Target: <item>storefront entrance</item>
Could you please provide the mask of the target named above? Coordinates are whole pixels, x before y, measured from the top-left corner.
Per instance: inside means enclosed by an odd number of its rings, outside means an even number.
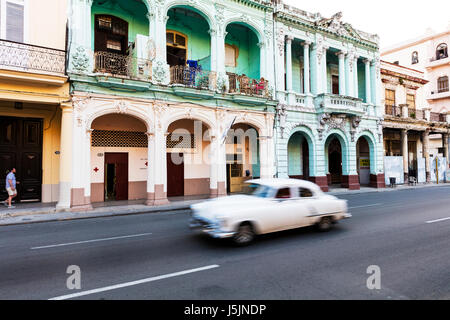
[[[128,200],[128,153],[105,153],[105,201],[111,201]]]
[[[42,185],[42,154],[43,136],[42,119],[19,118],[11,117],[0,117],[0,200],[5,200],[8,196],[5,189],[5,179],[8,172],[14,167],[16,168],[16,180],[20,182],[17,186],[18,195],[14,200],[18,202],[23,201],[41,201]]]

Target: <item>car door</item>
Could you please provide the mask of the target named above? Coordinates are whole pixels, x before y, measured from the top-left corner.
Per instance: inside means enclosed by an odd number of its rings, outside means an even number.
[[[283,230],[295,228],[300,227],[304,225],[304,219],[308,214],[307,203],[301,200],[295,187],[288,187],[284,188],[280,188],[278,193],[276,195],[274,200],[276,203],[277,220],[278,226],[278,230]]]
[[[289,225],[293,208],[291,203],[292,199],[291,189],[283,187],[277,189],[273,191],[273,195],[269,198],[265,199],[265,204],[258,209],[257,218],[261,233],[267,233],[274,232],[286,229],[286,226]]]
[[[297,187],[292,191],[295,195],[295,201],[293,201],[293,206],[295,206],[294,212],[291,218],[291,224],[293,228],[305,227],[315,223],[316,217],[318,213],[317,203],[318,199],[314,192],[308,188],[301,187]]]

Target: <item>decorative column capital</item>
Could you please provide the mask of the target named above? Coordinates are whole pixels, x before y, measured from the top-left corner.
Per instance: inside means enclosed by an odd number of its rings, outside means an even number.
[[[291,44],[294,39],[295,38],[291,35],[286,35],[285,40],[286,44],[291,45]]]
[[[367,58],[363,60],[363,61],[366,66],[370,66],[372,64],[373,60],[374,59]]]
[[[310,41],[303,41],[301,45],[306,48],[309,48],[311,46],[312,42]]]
[[[73,107],[73,106],[72,102],[62,102],[60,105],[60,107],[63,113],[70,113],[68,112],[72,113],[74,108]]]
[[[340,51],[336,53],[336,56],[340,57],[338,58],[340,59],[344,59],[347,54],[348,53],[344,51]]]

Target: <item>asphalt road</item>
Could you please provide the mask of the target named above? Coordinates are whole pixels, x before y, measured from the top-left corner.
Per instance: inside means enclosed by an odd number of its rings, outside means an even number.
[[[329,233],[317,233],[311,228],[302,229],[263,236],[249,247],[237,248],[228,243],[192,235],[187,226],[189,217],[186,212],[175,212],[0,227],[0,299],[203,299],[410,299],[450,299],[450,186],[401,191],[340,196],[348,200],[354,218],[341,222]],[[69,290],[66,285],[68,277],[67,268],[72,265],[80,266],[81,274],[81,290]],[[366,284],[368,278],[367,267],[377,265],[381,272],[381,289],[369,290]]]

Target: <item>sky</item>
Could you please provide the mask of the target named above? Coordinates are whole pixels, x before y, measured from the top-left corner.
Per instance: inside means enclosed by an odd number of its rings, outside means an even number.
[[[424,34],[427,28],[431,28],[438,33],[450,28],[450,0],[375,0],[371,1],[363,0],[315,0],[311,1],[299,0],[283,0],[286,4],[291,5],[312,13],[320,12],[322,16],[328,18],[341,10],[343,14],[342,22],[350,23],[354,28],[367,32],[380,35],[380,45],[382,51],[385,48],[404,41],[415,38]]]

